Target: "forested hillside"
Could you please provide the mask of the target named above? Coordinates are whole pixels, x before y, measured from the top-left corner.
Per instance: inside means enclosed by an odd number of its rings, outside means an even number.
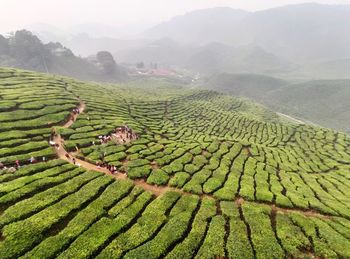
[[[34,35],[27,30],[18,31],[6,38],[0,35],[0,66],[7,66],[28,69],[37,71],[74,77],[85,80],[102,81],[119,81],[125,79],[127,75],[123,68],[117,65],[112,55],[105,51],[101,51],[92,58],[88,59],[75,56],[71,50],[63,46],[59,43],[52,43],[44,44]]]

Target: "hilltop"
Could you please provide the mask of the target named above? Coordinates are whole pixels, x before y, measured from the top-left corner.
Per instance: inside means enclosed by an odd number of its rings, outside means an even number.
[[[37,71],[74,77],[79,79],[97,81],[120,81],[126,78],[127,75],[123,68],[117,65],[112,55],[108,52],[104,51],[100,51],[88,59],[75,56],[72,51],[61,44],[51,42],[44,45],[37,37],[27,30],[18,31],[6,38],[0,35],[0,66],[14,67],[28,69]]]

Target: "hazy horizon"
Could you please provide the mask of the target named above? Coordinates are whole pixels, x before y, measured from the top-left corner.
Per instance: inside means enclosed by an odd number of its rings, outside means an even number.
[[[307,3],[311,1],[295,0],[270,0],[264,1],[252,0],[246,1],[240,0],[236,1],[224,0],[205,0],[191,1],[181,0],[175,1],[153,0],[147,1],[147,4],[139,0],[120,1],[104,0],[77,0],[73,2],[68,0],[61,0],[55,4],[53,1],[35,0],[26,2],[19,0],[6,0],[2,2],[2,7],[0,11],[0,34],[25,28],[34,24],[45,24],[54,26],[60,29],[80,24],[89,23],[95,23],[117,27],[134,27],[134,29],[138,27],[149,27],[157,23],[169,20],[175,16],[182,15],[189,12],[200,9],[219,7],[228,7],[250,11],[257,11],[286,5]],[[311,3],[330,4],[350,4],[348,0],[318,0]]]

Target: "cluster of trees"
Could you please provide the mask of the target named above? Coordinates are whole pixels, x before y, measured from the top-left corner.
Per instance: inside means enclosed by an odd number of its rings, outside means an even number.
[[[75,56],[71,50],[65,47],[60,43],[56,42],[56,43],[51,42],[46,44],[42,43],[38,37],[34,35],[29,31],[25,30],[21,30],[13,33],[6,37],[0,35],[0,66],[16,67],[43,72],[59,74],[76,77],[80,79],[102,81],[116,81],[125,78],[126,74],[116,63],[111,53],[104,51],[98,52],[94,58],[93,63],[88,59]]]

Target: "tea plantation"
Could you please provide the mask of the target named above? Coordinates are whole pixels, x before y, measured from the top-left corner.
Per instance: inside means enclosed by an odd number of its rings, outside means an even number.
[[[191,89],[167,78],[149,78],[116,85],[101,84],[13,69],[0,68],[0,162],[7,168],[0,169],[0,258],[224,258],[350,258],[350,136],[332,130],[286,121],[267,109],[250,101],[205,90]],[[126,125],[138,134],[138,139],[125,144],[118,144],[112,141],[102,142],[100,137],[110,135],[114,129]],[[97,166],[103,163],[117,167],[118,172],[114,175]],[[65,141],[57,147],[48,145],[54,133]],[[71,117],[71,111],[78,107],[84,107],[74,120],[67,124]],[[58,150],[66,152],[70,159],[63,159]],[[72,157],[85,163],[73,164]]]

